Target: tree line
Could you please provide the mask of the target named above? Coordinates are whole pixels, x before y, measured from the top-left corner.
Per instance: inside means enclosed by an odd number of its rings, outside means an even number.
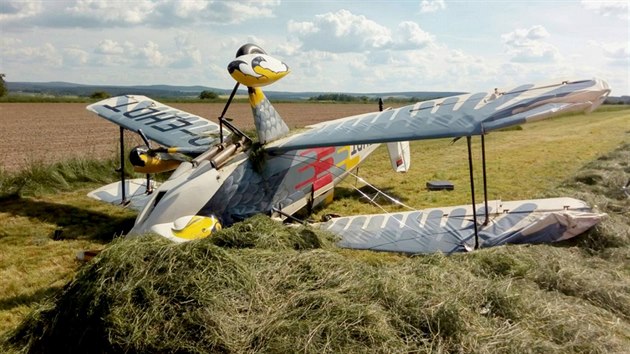
[[[309,101],[327,101],[350,102],[367,102],[372,101],[374,102],[378,101],[378,98],[371,98],[367,96],[355,96],[347,94],[337,93],[326,93],[328,94],[323,94],[309,98]]]

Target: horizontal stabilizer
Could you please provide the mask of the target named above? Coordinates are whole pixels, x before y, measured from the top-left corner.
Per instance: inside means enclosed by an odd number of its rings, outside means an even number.
[[[125,195],[126,203],[123,203],[122,194],[122,182],[115,182],[104,186],[92,191],[87,194],[88,197],[111,204],[124,206],[134,210],[141,211],[152,196],[151,194],[147,194],[147,179],[141,178],[137,179],[125,180]],[[151,181],[153,190],[159,186],[158,182]]]
[[[320,228],[338,235],[342,238],[339,245],[346,248],[398,252],[415,254],[440,252],[448,254],[473,250],[475,243],[472,205],[428,209],[401,213],[366,215],[336,218],[325,223],[319,224]],[[548,243],[564,240],[580,234],[599,222],[606,215],[593,212],[584,201],[571,198],[543,199],[506,202],[496,201],[489,201],[489,223],[478,226],[479,243],[481,248],[506,244],[539,243]],[[484,205],[479,203],[476,207],[478,221],[483,223],[485,212]]]
[[[148,138],[164,146],[171,147],[179,147],[193,151],[197,153],[219,142],[219,125],[206,119],[166,105],[141,95],[125,95],[106,99],[87,106],[87,109],[120,126],[136,133],[140,128]]]

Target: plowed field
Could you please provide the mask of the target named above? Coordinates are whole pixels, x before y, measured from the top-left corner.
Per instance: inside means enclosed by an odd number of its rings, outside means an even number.
[[[86,103],[0,103],[0,148],[1,154],[0,167],[7,171],[15,171],[34,163],[49,163],[72,157],[82,157],[93,156],[98,158],[115,156],[119,137],[119,127],[86,110]],[[289,126],[293,128],[342,117],[377,110],[376,104],[325,104],[303,103],[280,103],[274,105]],[[171,105],[182,110],[216,121],[224,108],[224,103],[176,103]],[[254,129],[253,121],[248,103],[236,103],[231,106],[226,116],[234,119],[234,124],[241,129]],[[136,136],[130,135],[131,139],[136,139],[141,142]]]

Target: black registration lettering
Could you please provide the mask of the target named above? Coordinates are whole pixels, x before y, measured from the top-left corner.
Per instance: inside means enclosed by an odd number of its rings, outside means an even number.
[[[153,108],[143,107],[144,108],[139,108],[123,113],[124,116],[128,118],[135,119],[148,115],[160,112],[158,109]]]
[[[182,124],[167,124],[164,128],[163,126],[153,125],[152,128],[162,132],[173,131],[171,130],[181,129],[185,127],[193,125],[194,124],[184,118],[179,118],[174,120],[174,123],[178,122]]]

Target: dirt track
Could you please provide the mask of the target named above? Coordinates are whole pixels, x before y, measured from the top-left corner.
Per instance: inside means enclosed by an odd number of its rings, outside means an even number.
[[[106,157],[116,156],[119,131],[117,126],[86,110],[86,103],[0,103],[0,148],[1,154],[0,167],[7,171],[16,171],[32,163],[42,162],[49,163],[71,157],[83,157],[87,156]],[[376,110],[377,106],[369,104],[320,104],[298,103],[273,104],[289,126],[293,128],[342,117]],[[223,109],[223,103],[187,103],[183,104],[169,104],[177,108],[215,121]],[[239,103],[231,106],[227,114],[239,128],[250,129],[254,127],[249,104]]]

